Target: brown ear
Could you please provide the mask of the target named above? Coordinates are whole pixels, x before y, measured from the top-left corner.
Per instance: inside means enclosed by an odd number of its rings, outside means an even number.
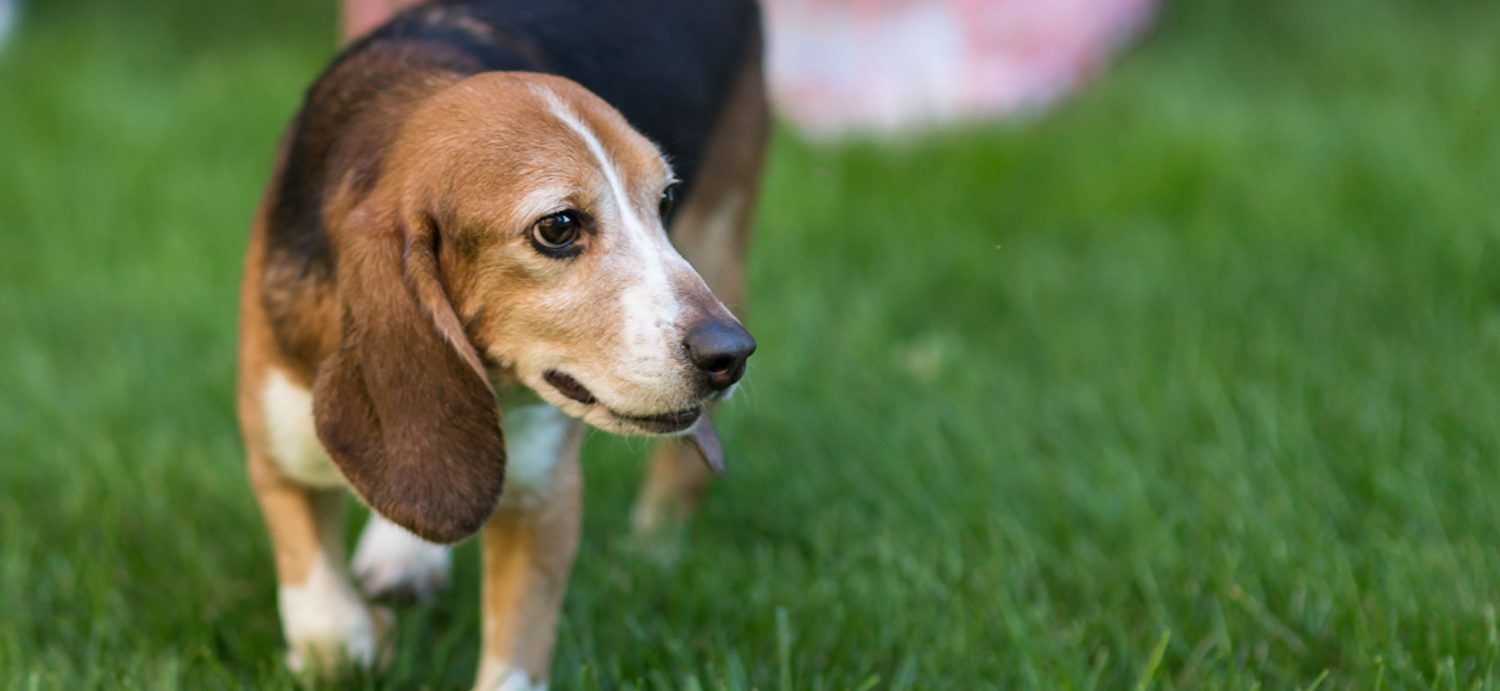
[[[319,366],[314,389],[316,427],[321,441],[352,488],[375,511],[426,540],[454,543],[478,531],[492,514],[503,488],[505,453],[497,401],[474,349],[467,339],[439,281],[435,253],[435,231],[428,220],[399,221],[394,213],[354,210],[331,231],[337,254],[337,278],[342,307],[342,334],[339,349]]]

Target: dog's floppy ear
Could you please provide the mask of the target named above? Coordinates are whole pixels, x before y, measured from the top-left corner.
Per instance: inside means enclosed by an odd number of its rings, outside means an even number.
[[[319,366],[314,389],[316,427],[320,439],[355,492],[374,510],[426,540],[443,543],[457,542],[480,529],[496,507],[504,480],[505,454],[498,403],[473,345],[469,342],[438,278],[435,229],[429,217],[410,218],[393,209],[360,208],[351,211],[330,229],[336,253],[338,289],[342,306],[342,331],[340,347]]]

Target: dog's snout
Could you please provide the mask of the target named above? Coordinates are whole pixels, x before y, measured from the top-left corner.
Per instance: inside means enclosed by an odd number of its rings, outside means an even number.
[[[756,341],[736,320],[725,318],[710,319],[688,330],[683,342],[689,359],[702,375],[706,383],[715,390],[724,390],[736,383],[743,376],[747,359],[756,350]]]

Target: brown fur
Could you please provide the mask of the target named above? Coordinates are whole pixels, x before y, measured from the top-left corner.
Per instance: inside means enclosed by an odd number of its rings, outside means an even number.
[[[488,681],[485,661],[501,661],[524,670],[534,679],[546,679],[555,640],[555,627],[580,534],[582,477],[578,462],[583,427],[574,426],[554,472],[553,492],[538,502],[532,502],[516,508],[502,507],[481,534],[484,564],[482,584],[483,608],[486,614],[483,629],[483,658],[478,686],[483,687]]]
[[[456,329],[456,320],[433,271],[432,232],[422,219],[397,220],[392,209],[357,210],[333,229],[339,260],[338,280],[344,304],[341,347],[319,367],[314,393],[318,435],[352,488],[375,510],[422,537],[437,542],[454,542],[474,533],[485,523],[499,498],[504,476],[505,456],[498,405],[471,345],[462,334],[443,333],[442,323]]]

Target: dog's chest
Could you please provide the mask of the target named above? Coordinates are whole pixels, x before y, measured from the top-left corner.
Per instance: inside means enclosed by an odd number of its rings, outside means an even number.
[[[260,394],[266,432],[265,450],[278,468],[297,483],[320,488],[337,488],[345,483],[318,437],[313,416],[313,398],[310,390],[294,382],[280,370],[271,369]],[[550,485],[552,471],[566,442],[571,421],[562,413],[533,395],[509,395],[502,399],[507,456],[505,497],[544,489]]]
[[[302,484],[314,487],[331,488],[341,485],[343,481],[317,436],[313,415],[313,399],[310,391],[291,380],[280,370],[272,369],[266,378],[261,397],[262,411],[266,433],[266,451],[274,463],[290,478]]]

